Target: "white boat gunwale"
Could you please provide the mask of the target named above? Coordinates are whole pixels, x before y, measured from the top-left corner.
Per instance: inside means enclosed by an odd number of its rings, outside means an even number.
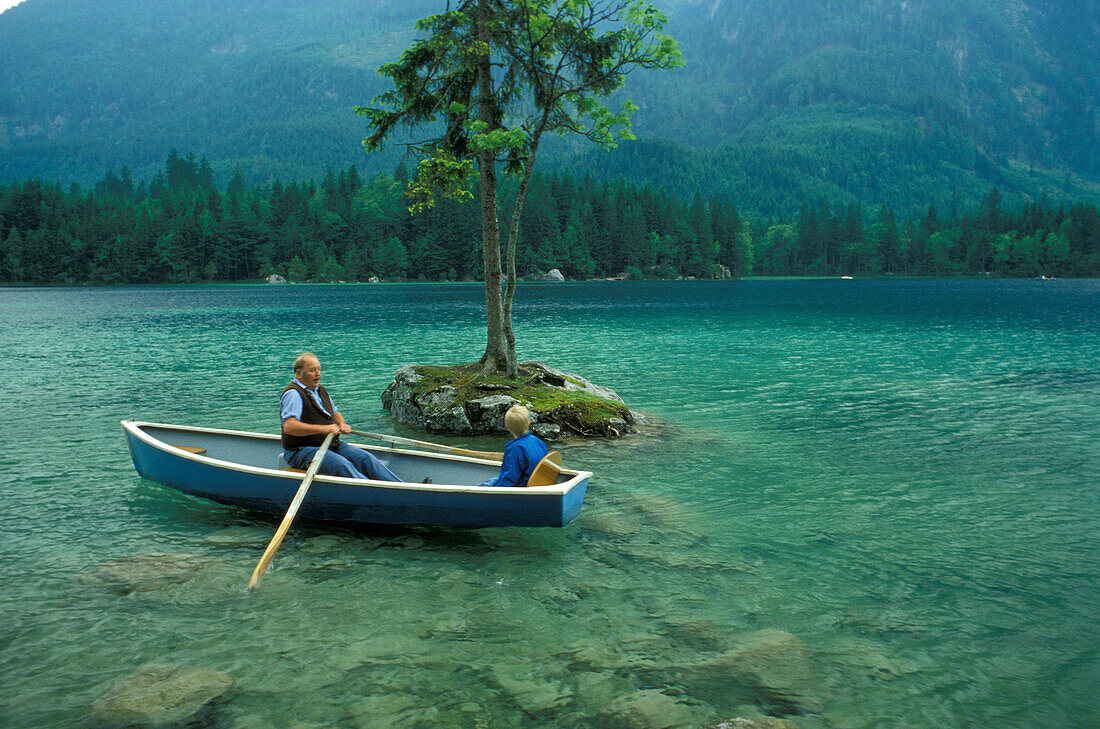
[[[242,473],[270,476],[296,481],[301,481],[302,474],[274,468],[257,467],[219,459],[188,451],[161,440],[144,431],[145,427],[254,438],[279,441],[278,435],[248,431],[170,424],[126,419],[119,422],[124,429],[148,445],[175,457]],[[403,491],[423,491],[443,493],[550,494],[565,495],[579,480],[592,477],[590,472],[562,468],[562,474],[570,477],[565,481],[545,486],[527,487],[487,487],[472,485],[427,484],[354,479],[317,473],[314,481],[354,487],[376,489],[381,488]],[[390,447],[371,447],[348,442],[353,445],[369,450],[378,450],[414,456],[496,466],[497,461],[453,454],[439,453]]]

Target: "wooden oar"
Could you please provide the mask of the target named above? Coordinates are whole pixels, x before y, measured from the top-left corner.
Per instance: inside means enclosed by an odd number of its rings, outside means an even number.
[[[281,523],[258,564],[252,573],[249,585],[249,590],[255,590],[259,585],[276,552],[289,529],[319,468],[324,456],[336,434],[330,432],[313,458],[304,478]]]
[[[478,451],[452,447],[434,443],[399,437],[354,430],[350,430],[351,434],[385,441],[393,444],[432,449],[444,452],[483,459],[501,461],[504,453]]]

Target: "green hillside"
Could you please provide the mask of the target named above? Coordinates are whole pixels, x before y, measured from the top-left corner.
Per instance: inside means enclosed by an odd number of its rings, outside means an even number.
[[[607,153],[564,141],[547,149],[546,168],[647,182],[679,195],[723,195],[750,216],[791,215],[806,201],[890,206],[908,218],[932,204],[949,213],[974,205],[994,185],[1007,200],[1100,201],[1100,56],[1094,49],[1100,23],[1085,0],[1059,2],[971,0],[830,0],[814,3],[785,0],[665,0],[670,32],[680,41],[687,65],[678,72],[633,75],[625,93],[640,105],[634,128],[640,140]],[[222,185],[238,168],[249,182],[320,179],[328,169],[356,164],[363,172],[392,171],[401,161],[396,152],[368,157],[360,146],[364,126],[350,107],[367,102],[383,88],[374,70],[409,44],[414,19],[445,8],[444,0],[289,0],[275,4],[254,0],[153,3],[136,0],[28,0],[0,17],[0,182],[39,178],[86,185],[126,166],[135,179],[152,179],[171,148],[205,157]]]

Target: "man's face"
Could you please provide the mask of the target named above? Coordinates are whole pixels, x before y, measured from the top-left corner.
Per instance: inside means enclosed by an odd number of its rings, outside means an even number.
[[[307,388],[312,389],[316,388],[320,382],[321,374],[321,367],[319,361],[313,357],[304,361],[301,369],[297,371],[298,378]]]

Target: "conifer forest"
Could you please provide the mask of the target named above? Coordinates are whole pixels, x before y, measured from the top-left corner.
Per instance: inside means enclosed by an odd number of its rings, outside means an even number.
[[[238,173],[220,190],[208,162],[172,151],[162,171],[149,182],[134,180],[126,169],[108,174],[89,189],[36,180],[0,185],[0,282],[33,284],[255,282],[276,273],[292,282],[474,280],[481,278],[480,232],[476,204],[443,199],[433,208],[414,215],[408,211],[404,170],[363,178],[354,166],[326,174],[322,181],[248,185]],[[769,276],[901,275],[1100,276],[1100,211],[1095,204],[1004,203],[997,189],[990,189],[976,208],[944,212],[932,206],[914,219],[901,219],[888,205],[876,209],[808,200],[790,218],[749,219],[723,196],[683,198],[622,179],[604,180],[558,173],[533,178],[517,251],[517,276],[537,279],[555,267],[568,279],[614,278],[657,279]],[[501,203],[515,189],[503,186]]]

